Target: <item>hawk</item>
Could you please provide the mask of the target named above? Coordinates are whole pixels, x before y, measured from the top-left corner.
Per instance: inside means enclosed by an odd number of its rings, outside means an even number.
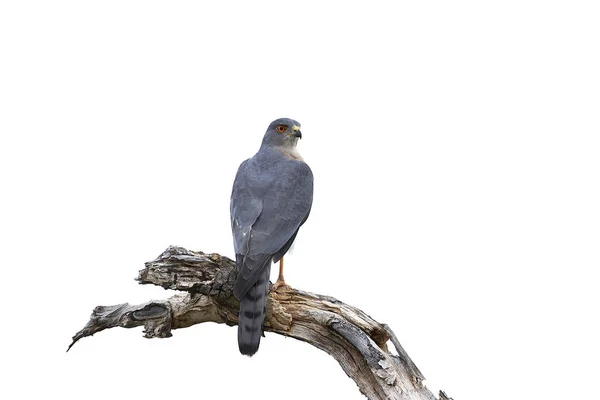
[[[302,137],[299,122],[286,118],[280,118],[270,124],[264,136],[259,150],[253,157],[242,162],[237,172],[233,186],[230,205],[231,226],[236,257],[237,277],[234,287],[234,294],[240,301],[238,329],[238,343],[240,352],[251,357],[258,350],[266,308],[271,262],[279,262],[279,277],[273,289],[286,286],[283,275],[283,257],[290,248],[300,228],[308,218],[311,209],[313,197],[313,178],[312,171],[296,150],[297,141]]]

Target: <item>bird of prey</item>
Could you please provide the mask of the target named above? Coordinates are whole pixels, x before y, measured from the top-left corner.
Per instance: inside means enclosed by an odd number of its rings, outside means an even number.
[[[286,118],[280,118],[270,124],[264,136],[259,150],[253,157],[242,162],[235,177],[231,196],[230,209],[232,233],[236,257],[237,277],[234,287],[234,294],[240,301],[240,307],[238,327],[238,342],[240,353],[251,356],[258,350],[266,308],[271,262],[279,262],[279,277],[273,289],[286,286],[283,275],[283,257],[290,248],[300,228],[309,216],[313,198],[313,178],[312,171],[296,150],[297,141],[302,137],[299,122]]]

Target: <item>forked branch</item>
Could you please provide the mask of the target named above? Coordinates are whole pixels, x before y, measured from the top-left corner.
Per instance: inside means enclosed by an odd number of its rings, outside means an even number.
[[[404,350],[393,332],[389,327],[374,320],[362,311],[334,298],[282,287],[275,291],[270,291],[264,330],[304,341],[326,352],[335,358],[349,377],[355,381],[361,392],[370,399],[437,400],[423,384],[424,377]],[[217,322],[232,326],[237,324],[239,304],[232,291],[236,276],[235,262],[217,254],[207,254],[171,246],[155,260],[147,263],[137,279],[142,284],[152,284],[184,292],[166,300],[152,301],[138,305],[121,304],[112,306],[99,306],[95,308],[87,325],[75,335],[69,349],[80,339],[108,328],[144,326],[144,336],[148,338],[165,338],[171,336],[171,330],[182,328],[204,322]],[[391,353],[387,346],[390,341],[398,355]]]

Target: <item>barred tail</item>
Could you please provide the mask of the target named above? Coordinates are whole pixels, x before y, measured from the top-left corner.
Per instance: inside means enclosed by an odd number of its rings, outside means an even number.
[[[251,356],[257,352],[259,346],[263,322],[265,317],[267,297],[269,287],[270,263],[264,270],[261,276],[240,301],[240,308],[238,326],[238,342],[240,352],[245,355]]]

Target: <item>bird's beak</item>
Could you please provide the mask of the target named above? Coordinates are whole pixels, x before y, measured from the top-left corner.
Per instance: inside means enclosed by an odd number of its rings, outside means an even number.
[[[302,134],[299,126],[294,125],[293,128],[293,133],[292,133],[294,137],[298,138],[302,138]]]

